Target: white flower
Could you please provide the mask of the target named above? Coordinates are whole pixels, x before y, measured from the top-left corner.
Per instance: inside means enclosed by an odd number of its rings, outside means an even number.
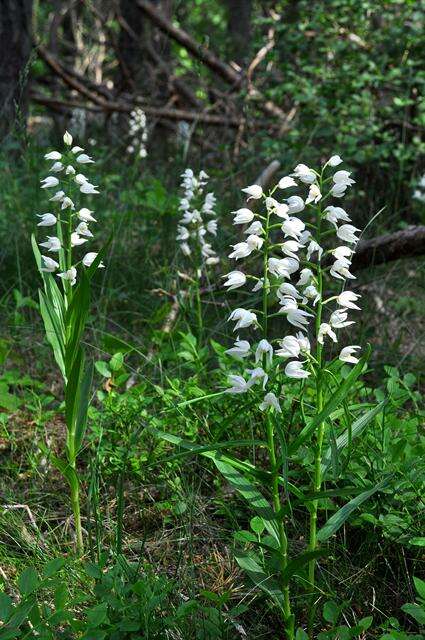
[[[244,358],[248,356],[250,352],[250,343],[245,340],[240,340],[238,336],[235,342],[233,347],[225,351],[225,353],[233,357],[240,358]]]
[[[357,350],[361,349],[361,347],[357,345],[350,345],[352,346],[347,346],[342,349],[340,353],[339,358],[341,361],[349,363],[355,364],[360,360],[356,357],[352,355]]]
[[[310,353],[310,343],[308,337],[303,334],[304,333],[298,332],[296,335],[296,337],[300,346],[302,352],[306,353]]]
[[[298,260],[296,253],[301,247],[303,245],[301,245],[295,240],[290,240],[282,243],[281,247],[284,254]]]
[[[264,281],[263,283],[263,278],[260,278],[256,283],[251,291],[256,292],[262,289],[263,287]]]
[[[297,184],[293,178],[289,176],[285,176],[279,180],[278,187],[283,190],[284,189],[289,188],[295,186],[297,186]]]
[[[85,267],[90,267],[96,258],[98,254],[97,252],[89,252],[83,257],[82,262]],[[105,268],[105,267],[102,261],[98,264],[98,268]]]
[[[71,146],[73,141],[73,138],[71,134],[67,131],[66,131],[63,137],[63,139],[64,143],[68,146]]]
[[[44,267],[41,268],[41,271],[49,273],[53,273],[55,270],[59,268],[59,264],[54,260],[51,258],[43,255],[41,256],[44,262]]]
[[[235,249],[229,254],[229,258],[233,258],[237,260],[246,257],[250,255],[253,249],[247,242],[241,242],[234,245],[230,245]]]
[[[354,252],[354,250],[346,246],[340,246],[331,251],[332,255],[338,260],[343,260],[348,259],[348,263],[347,265],[348,267],[350,263],[349,259]]]
[[[80,186],[80,192],[81,192],[85,194],[97,194],[100,192],[96,190],[97,188],[98,187],[88,182],[85,183]]]
[[[82,238],[75,232],[74,231],[71,235],[71,245],[72,247],[77,246],[79,246],[83,244],[88,241],[86,239]]]
[[[313,272],[308,268],[303,268],[300,273],[300,277],[297,283],[297,286],[303,286],[309,284],[310,281],[313,277]]]
[[[279,343],[281,348],[278,350],[276,350],[276,355],[285,358],[296,358],[300,355],[301,348],[299,340],[294,336],[288,335],[283,338]]]
[[[50,160],[57,161],[61,160],[62,156],[63,155],[59,152],[57,151],[53,151],[44,155],[44,157],[46,160]]]
[[[318,259],[320,262],[323,253],[323,249],[315,240],[311,240],[307,249],[307,260],[311,260],[310,259],[313,253],[317,252],[318,254]]]
[[[322,196],[322,195],[319,188],[317,184],[312,184],[310,187],[307,199],[306,199],[305,203],[308,204],[312,202],[317,203],[321,200]]]
[[[332,167],[336,167],[337,166],[343,162],[342,158],[338,155],[333,155],[328,161],[326,164]]]
[[[332,327],[337,328],[342,328],[354,324],[354,321],[348,321],[347,319],[348,315],[345,308],[343,308],[333,312],[330,317],[330,323]]]
[[[59,184],[59,180],[55,177],[53,176],[49,176],[39,181],[42,183],[41,188],[50,188],[55,187]]]
[[[71,210],[75,210],[75,206],[72,200],[68,197],[64,197],[62,201],[61,208],[61,210],[63,210],[67,208],[71,208]]]
[[[334,197],[339,198],[343,197],[348,187],[349,186],[345,183],[341,182],[333,185],[330,192]]]
[[[50,167],[50,171],[55,172],[59,172],[63,170],[64,166],[62,163],[62,162],[57,161]]]
[[[87,237],[93,237],[93,233],[90,230],[86,222],[80,222],[75,230],[77,234]]]
[[[253,221],[251,225],[244,231],[245,234],[252,235],[260,235],[264,233],[264,230],[262,225],[260,221]]]
[[[91,157],[84,153],[77,156],[76,161],[81,164],[95,163],[94,162],[94,161]]]
[[[349,224],[345,224],[338,228],[337,233],[338,237],[345,242],[356,244],[359,241],[355,233],[360,230]]]
[[[350,262],[345,259],[344,260],[340,259],[335,261],[331,267],[330,274],[334,277],[338,279],[356,279],[354,275],[350,273],[349,268]]]
[[[360,310],[362,309],[354,303],[362,296],[350,291],[343,291],[337,298],[337,302],[340,306],[351,309]]]
[[[273,347],[266,339],[262,339],[258,344],[255,354],[255,361],[256,363],[262,360],[264,354],[266,357],[266,363],[271,364],[273,356]]]
[[[263,190],[261,186],[259,185],[254,184],[242,189],[242,191],[248,195],[248,200],[253,199],[259,199],[261,198],[263,194]]]
[[[289,206],[283,203],[281,205],[278,201],[271,197],[266,197],[266,206],[267,210],[271,213],[275,213],[278,217],[283,218],[288,218]]]
[[[179,225],[177,227],[177,231],[176,240],[179,241],[186,241],[189,237],[189,232],[186,227]]]
[[[207,224],[207,228],[208,232],[215,236],[217,235],[217,231],[218,225],[217,221],[214,219],[213,220],[209,220]]]
[[[337,337],[330,324],[326,323],[322,323],[319,328],[318,337],[317,339],[319,343],[323,345],[324,341],[324,337],[327,335],[335,342],[337,342]]]
[[[356,184],[354,180],[350,178],[351,173],[349,171],[343,170],[338,170],[333,176],[333,182],[336,184],[344,184],[349,185]]]
[[[215,251],[212,248],[210,243],[203,243],[201,247],[201,253],[204,258],[208,258],[216,255]]]
[[[301,329],[308,325],[307,317],[313,317],[313,315],[303,310],[297,308],[296,302],[289,299],[287,299],[285,305],[286,306],[281,307],[280,312],[286,314],[288,322]]]
[[[216,256],[211,256],[207,258],[205,262],[207,266],[208,265],[214,265],[219,264],[220,260],[218,256],[214,255]]]
[[[66,175],[74,175],[76,172],[75,168],[71,165],[68,165],[66,168],[66,172],[65,170]]]
[[[58,191],[48,200],[53,202],[57,202],[61,201],[64,198],[65,194],[65,192],[63,191]]]
[[[286,365],[285,370],[285,375],[288,377],[298,379],[303,379],[309,377],[311,374],[303,369],[303,363],[299,361],[291,361]]]
[[[268,392],[264,397],[263,401],[259,406],[260,410],[264,411],[269,408],[273,408],[279,413],[281,413],[281,408],[278,400],[275,394],[271,392]]]
[[[96,222],[96,220],[91,214],[94,212],[86,208],[82,208],[77,212],[77,216],[81,221],[86,222]]]
[[[67,281],[71,282],[70,283],[72,287],[76,282],[77,271],[75,267],[71,267],[70,269],[64,272],[57,274],[57,276],[66,281]]]
[[[311,184],[316,180],[316,175],[313,170],[309,169],[309,167],[304,164],[299,164],[295,167],[293,175],[299,179],[302,182],[306,184]]]
[[[39,226],[52,226],[56,224],[57,220],[56,216],[51,213],[46,213],[44,214],[37,214],[37,217],[41,217],[41,221],[36,225]]]
[[[249,235],[246,241],[248,245],[252,250],[257,249],[257,250],[261,249],[262,246],[264,242],[264,239],[257,235],[253,234]]]
[[[324,211],[325,214],[323,218],[332,223],[336,227],[338,221],[351,222],[351,218],[347,214],[343,208],[329,205],[331,206],[326,207]]]
[[[277,277],[281,277],[290,278],[291,274],[297,271],[299,267],[299,261],[291,257],[280,259],[271,257],[268,261],[268,268],[270,272]]]
[[[87,182],[88,182],[88,180],[84,174],[79,173],[75,175],[75,179],[74,177],[76,183],[81,186],[83,184]]]
[[[305,225],[303,221],[295,217],[293,217],[283,221],[281,228],[284,234],[287,236],[295,238],[297,240],[300,236],[302,232],[305,228]]]
[[[240,328],[247,328],[257,323],[257,318],[255,313],[249,311],[242,308],[236,308],[230,315],[228,319],[237,322],[234,328],[234,332],[235,331]]]
[[[246,277],[244,273],[240,271],[235,270],[222,277],[227,279],[223,286],[228,288],[229,291],[237,288],[243,286],[246,282]]]
[[[182,252],[185,256],[190,256],[192,252],[191,251],[190,246],[185,242],[183,242],[180,244],[180,248]]]
[[[73,149],[71,150],[73,154],[76,154],[85,150],[79,146],[75,146],[71,148]]]
[[[61,242],[59,238],[57,237],[51,236],[47,236],[47,241],[39,244],[42,247],[47,248],[48,251],[53,252],[57,252],[60,250],[61,246]]]
[[[254,214],[250,209],[246,208],[242,208],[232,212],[234,214],[236,214],[233,220],[233,224],[244,224],[248,223],[252,221],[254,217]]]
[[[320,295],[315,286],[314,285],[310,285],[305,288],[303,292],[306,297],[306,298],[314,300],[313,301],[313,305],[316,305],[317,303],[320,299]]]
[[[305,205],[304,200],[299,196],[295,195],[288,198],[287,201],[288,210],[289,214],[293,214],[298,213],[304,210],[305,209]]]
[[[284,303],[281,297],[289,296],[298,299],[302,300],[303,296],[299,293],[295,286],[290,283],[285,282],[280,285],[276,293],[278,298],[281,300],[282,304]]]
[[[266,385],[268,380],[268,376],[266,372],[260,367],[258,367],[251,370],[247,370],[247,371],[251,376],[249,381],[248,384],[250,387],[259,382],[263,381],[263,389],[264,389]]]
[[[238,375],[228,375],[228,384],[232,385],[230,389],[226,389],[226,393],[237,394],[244,393],[248,391],[251,385],[248,384],[242,376]]]

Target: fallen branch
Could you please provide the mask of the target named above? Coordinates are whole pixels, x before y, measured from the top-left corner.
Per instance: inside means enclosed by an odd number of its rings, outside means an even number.
[[[367,240],[360,242],[353,257],[353,269],[359,269],[366,268],[396,260],[414,257],[425,254],[425,226],[412,226],[403,230],[383,235]]]
[[[231,66],[221,61],[217,56],[194,40],[187,32],[172,23],[155,8],[154,4],[147,0],[135,0],[137,5],[159,29],[180,44],[202,62],[226,81],[236,87],[240,85],[243,79],[242,75],[234,70]]]

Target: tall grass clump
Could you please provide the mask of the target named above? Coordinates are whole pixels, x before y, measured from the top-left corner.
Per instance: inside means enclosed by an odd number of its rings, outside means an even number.
[[[80,493],[80,480],[76,461],[81,450],[86,427],[92,377],[92,363],[87,364],[82,341],[89,311],[90,299],[90,282],[97,268],[105,266],[101,263],[102,252],[87,251],[85,245],[94,236],[88,224],[97,222],[92,211],[84,205],[84,199],[100,192],[80,170],[95,163],[80,146],[73,146],[73,138],[67,131],[64,136],[65,150],[46,153],[44,159],[53,162],[47,177],[41,180],[41,188],[54,191],[49,200],[49,212],[38,214],[40,231],[46,229],[55,235],[49,235],[40,243],[32,236],[33,250],[44,288],[39,290],[40,311],[43,321],[47,339],[51,346],[64,383],[64,393],[66,432],[66,440],[63,455],[59,457],[49,455],[52,462],[69,483],[75,528],[76,548],[80,555],[83,551],[83,534],[81,522]]]

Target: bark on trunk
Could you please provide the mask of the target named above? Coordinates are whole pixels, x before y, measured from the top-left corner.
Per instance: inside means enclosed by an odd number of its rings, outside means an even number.
[[[241,66],[246,62],[250,52],[251,34],[251,26],[252,0],[225,0],[228,18],[229,54],[231,58]]]
[[[0,0],[0,137],[4,136],[13,126],[16,122],[25,123],[27,107],[28,63],[32,44],[31,24],[32,20],[32,0]]]

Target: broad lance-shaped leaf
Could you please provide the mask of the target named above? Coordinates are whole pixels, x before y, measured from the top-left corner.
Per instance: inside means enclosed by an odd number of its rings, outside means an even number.
[[[253,486],[251,482],[231,465],[215,457],[214,463],[218,469],[226,479],[245,499],[253,510],[264,520],[264,524],[270,534],[277,540],[279,540],[278,526],[272,509],[269,503],[257,488]]]
[[[388,401],[389,400],[385,399],[372,409],[355,420],[351,427],[351,438],[353,439],[360,435],[365,428],[384,408]],[[339,452],[346,447],[349,441],[349,431],[348,429],[336,438],[336,450]],[[322,473],[324,475],[331,464],[332,456],[332,448],[330,447],[325,453],[321,467]]]
[[[326,420],[343,401],[353,386],[355,382],[360,375],[366,362],[369,358],[371,350],[369,345],[367,351],[359,361],[353,368],[347,377],[336,390],[321,412],[313,418],[302,430],[296,439],[289,446],[288,451],[290,455],[296,452],[301,445],[311,436],[319,425]]]
[[[334,514],[331,517],[319,531],[317,535],[317,539],[322,542],[328,540],[346,521],[354,510],[376,493],[387,487],[391,481],[391,477],[387,475],[381,482],[357,496],[347,503]]]
[[[311,560],[315,560],[321,557],[328,556],[330,552],[326,550],[318,549],[312,551],[308,551],[301,554],[289,562],[283,571],[281,575],[282,580],[285,585],[289,584],[291,577],[297,572],[304,566],[310,562]]]
[[[272,577],[267,575],[263,569],[258,563],[254,557],[248,553],[240,550],[235,551],[235,558],[238,564],[248,575],[257,587],[269,595],[278,607],[283,609],[283,594],[279,586]]]
[[[64,379],[66,382],[65,359],[65,349],[63,333],[57,316],[45,294],[39,289],[40,312],[42,317],[46,335],[46,337],[53,350],[54,356]]]
[[[89,282],[83,270],[80,277],[80,282],[75,291],[70,305],[66,313],[65,320],[67,334],[65,356],[65,362],[68,378],[72,369],[80,347],[80,343],[87,319],[89,310],[90,300],[90,289]]]

